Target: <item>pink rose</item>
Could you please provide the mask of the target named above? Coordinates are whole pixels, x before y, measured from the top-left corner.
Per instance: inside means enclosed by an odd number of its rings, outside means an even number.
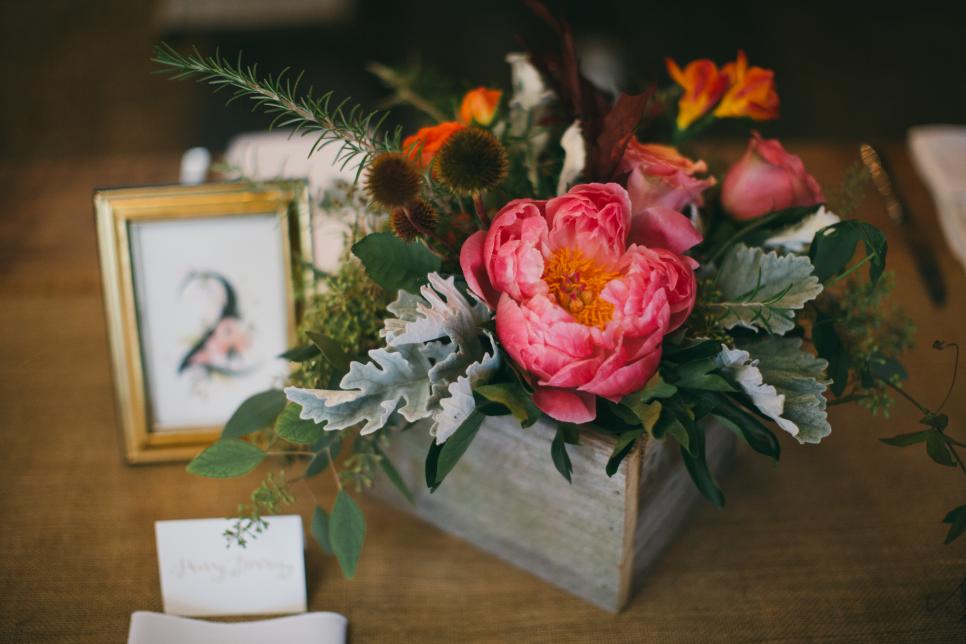
[[[659,366],[663,336],[681,325],[693,308],[695,297],[694,259],[680,255],[702,239],[683,214],[663,207],[652,208],[643,216],[642,235],[631,236],[631,206],[627,191],[616,183],[578,185],[564,195],[547,201],[524,199],[512,201],[501,209],[489,230],[476,232],[462,247],[460,262],[470,288],[496,310],[496,329],[499,340],[511,358],[536,379],[534,401],[547,415],[562,421],[584,423],[596,418],[596,395],[615,401],[642,388]]]
[[[627,184],[632,206],[632,214],[635,218],[647,208],[658,207],[681,210],[690,204],[703,205],[702,192],[715,184],[714,178],[699,179],[693,175],[707,172],[707,165],[702,161],[693,161],[683,156],[673,147],[656,144],[643,144],[633,138],[629,143],[619,167],[619,174],[628,173]]]
[[[815,205],[825,200],[819,183],[806,171],[800,158],[787,152],[777,139],[764,140],[758,132],[754,132],[743,157],[729,169],[722,186],[722,205],[737,220],[747,220],[769,213],[792,207]]]

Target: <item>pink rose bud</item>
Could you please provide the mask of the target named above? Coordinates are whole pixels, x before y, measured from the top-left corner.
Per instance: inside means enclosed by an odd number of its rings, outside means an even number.
[[[758,132],[753,132],[753,136],[743,157],[730,168],[724,179],[722,187],[722,203],[726,211],[739,220],[749,220],[765,214],[793,207],[816,205],[825,200],[819,183],[806,171],[800,158],[787,152],[777,139],[762,139]]]

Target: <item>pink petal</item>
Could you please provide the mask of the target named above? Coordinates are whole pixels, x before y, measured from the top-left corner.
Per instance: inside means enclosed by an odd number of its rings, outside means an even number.
[[[593,395],[581,392],[547,387],[539,387],[534,394],[533,399],[534,403],[545,413],[556,420],[578,424],[590,422],[596,418],[596,401]]]
[[[488,304],[491,308],[495,309],[500,295],[492,285],[486,270],[483,252],[486,235],[486,231],[477,231],[464,242],[460,255],[460,264],[465,278],[471,290]]]
[[[630,243],[638,243],[651,248],[663,248],[677,254],[681,254],[702,241],[702,237],[684,214],[673,210],[659,206],[646,209],[632,218],[632,227],[629,239]]]

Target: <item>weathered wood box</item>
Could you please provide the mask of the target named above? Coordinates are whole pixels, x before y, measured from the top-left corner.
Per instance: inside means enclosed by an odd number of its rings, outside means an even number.
[[[374,487],[375,495],[548,581],[610,611],[620,611],[678,529],[700,497],[683,465],[678,448],[673,442],[641,441],[613,477],[606,477],[605,466],[615,443],[612,438],[594,433],[581,434],[581,445],[567,447],[573,466],[573,485],[566,484],[550,459],[550,445],[556,429],[544,421],[524,430],[509,416],[488,418],[466,453],[436,492],[431,495],[424,482],[424,466],[429,437],[419,426],[393,436],[388,454],[416,497],[411,506],[383,476]],[[707,433],[707,460],[713,472],[719,473],[734,451],[734,434],[722,427],[710,427]]]

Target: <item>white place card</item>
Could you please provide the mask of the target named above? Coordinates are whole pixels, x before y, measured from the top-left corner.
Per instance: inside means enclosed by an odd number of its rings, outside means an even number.
[[[159,521],[155,524],[161,588],[165,613],[188,616],[258,615],[306,612],[306,594],[303,529],[300,515],[265,517],[269,525],[257,538],[249,539],[245,549],[235,544],[227,547],[223,532],[234,524],[231,520],[219,519]]]
[[[331,612],[317,612],[271,619],[237,623],[218,623],[141,611],[132,614],[127,644],[276,644],[282,642],[286,644],[345,644],[347,621],[344,616]]]

